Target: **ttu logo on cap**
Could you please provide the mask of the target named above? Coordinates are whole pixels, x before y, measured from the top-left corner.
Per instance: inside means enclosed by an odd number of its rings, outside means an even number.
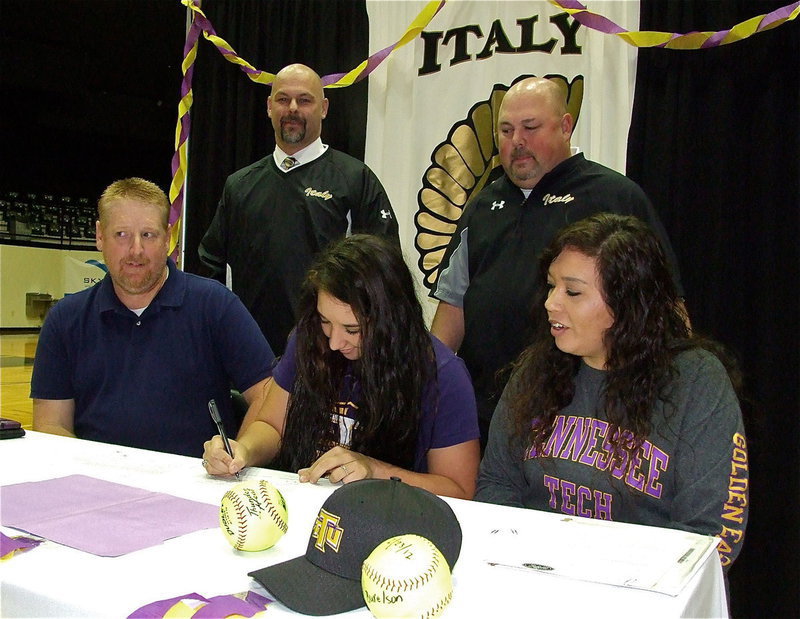
[[[305,555],[249,573],[277,600],[292,610],[309,615],[331,615],[356,609],[365,606],[361,583],[362,564],[379,544],[398,535],[413,534],[426,538],[439,549],[452,570],[460,554],[462,534],[457,518],[447,503],[437,496],[425,490],[407,485],[398,479],[388,480],[369,479],[348,483],[334,491],[322,505],[312,529]]]
[[[315,542],[314,546],[320,551],[324,553],[326,546],[330,547],[334,552],[338,552],[344,530],[338,526],[340,519],[339,517],[329,513],[325,509],[321,509],[314,525],[311,537]]]

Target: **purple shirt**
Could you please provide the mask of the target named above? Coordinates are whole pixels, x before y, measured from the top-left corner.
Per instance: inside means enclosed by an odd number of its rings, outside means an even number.
[[[416,448],[414,471],[427,473],[427,450],[456,445],[479,437],[475,397],[470,377],[463,361],[431,334],[437,365],[437,389],[431,389],[431,384],[426,386]],[[332,413],[332,422],[338,425],[340,445],[349,446],[353,427],[358,419],[358,406],[361,396],[359,380],[351,373],[352,367],[347,373],[341,392],[340,402]],[[274,379],[280,387],[291,393],[296,375],[296,332],[291,332],[285,352],[273,373]]]

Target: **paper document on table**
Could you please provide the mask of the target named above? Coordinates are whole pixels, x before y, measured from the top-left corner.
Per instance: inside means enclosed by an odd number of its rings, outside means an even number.
[[[287,472],[276,470],[254,467],[246,467],[240,471],[239,479],[229,476],[207,476],[206,483],[214,483],[221,486],[228,486],[240,481],[251,481],[266,480],[280,490],[300,485],[301,483],[296,473]],[[333,484],[326,478],[322,478],[315,484],[304,484],[307,486],[318,486],[328,488],[342,484]]]
[[[184,499],[163,493],[157,493],[81,475],[72,475],[67,477],[4,486],[0,487],[0,518],[4,526],[17,528],[58,543],[101,556],[118,556],[158,544],[168,539],[199,530],[218,526],[219,506]]]
[[[553,526],[537,526],[535,530],[503,529],[492,531],[490,547],[484,557],[486,563],[494,566],[526,570],[585,581],[646,590],[677,596],[717,545],[717,538],[677,530],[637,525],[621,525],[585,518],[566,518],[553,522]]]

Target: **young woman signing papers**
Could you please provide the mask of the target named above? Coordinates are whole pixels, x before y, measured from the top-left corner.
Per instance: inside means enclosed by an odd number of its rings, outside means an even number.
[[[359,479],[400,477],[404,482],[444,495],[462,498],[473,497],[479,459],[477,416],[473,388],[463,362],[426,330],[410,273],[398,249],[375,236],[354,235],[339,242],[320,255],[305,280],[298,310],[299,321],[274,372],[274,380],[265,390],[261,406],[251,408],[236,441],[231,441],[233,457],[228,456],[218,435],[204,444],[208,473],[228,476],[247,466],[265,466],[298,472],[300,481],[313,483],[322,477],[345,484]]]
[[[601,213],[578,222],[561,231],[541,257],[540,275],[546,297],[537,304],[537,334],[532,345],[521,354],[492,421],[487,449],[481,465],[476,500],[557,512],[564,514],[679,529],[719,537],[718,550],[723,568],[729,566],[739,553],[748,517],[748,457],[739,402],[734,387],[739,378],[720,361],[726,358],[718,345],[690,334],[665,256],[655,236],[638,218]]]

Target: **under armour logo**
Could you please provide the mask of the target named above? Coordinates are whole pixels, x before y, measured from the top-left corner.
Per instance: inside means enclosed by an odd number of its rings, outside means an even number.
[[[384,219],[390,219],[391,217],[391,212],[387,210],[381,209],[380,213],[383,220]]]
[[[505,200],[500,200],[502,201],[494,201],[490,210],[498,210],[504,208],[505,204]]]

